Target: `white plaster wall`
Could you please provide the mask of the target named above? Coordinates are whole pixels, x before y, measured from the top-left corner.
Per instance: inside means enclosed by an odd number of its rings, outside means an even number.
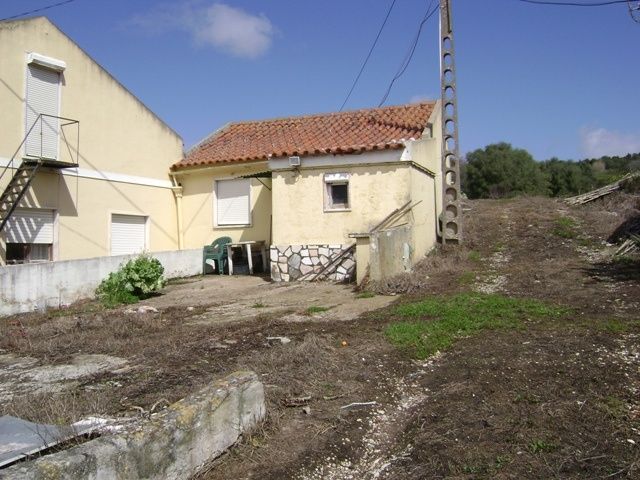
[[[0,316],[32,311],[49,307],[57,308],[79,300],[93,297],[95,289],[108,274],[117,270],[119,266],[136,255],[125,255],[65,261],[6,266],[0,267]],[[202,274],[202,248],[197,249],[164,251],[150,254],[161,262],[165,270],[164,275],[168,279]]]

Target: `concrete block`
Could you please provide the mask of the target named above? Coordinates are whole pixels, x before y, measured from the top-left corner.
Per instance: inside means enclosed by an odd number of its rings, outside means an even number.
[[[195,394],[174,404],[150,419],[117,434],[103,436],[72,448],[11,467],[0,472],[0,480],[31,480],[54,479],[58,480],[129,479],[173,480],[190,478],[204,463],[214,459],[235,443],[241,434],[255,426],[265,416],[264,390],[255,373],[243,371],[234,373],[209,385]]]

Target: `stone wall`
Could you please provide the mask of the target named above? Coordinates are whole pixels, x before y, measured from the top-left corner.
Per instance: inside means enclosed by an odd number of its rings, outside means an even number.
[[[126,429],[122,432],[104,436],[53,454],[43,456],[31,461],[24,462],[0,471],[0,480],[41,480],[45,479],[68,480],[128,479],[135,480],[177,480],[191,478],[203,464],[219,456],[235,443],[242,433],[254,428],[265,416],[264,388],[254,372],[240,371],[216,381],[192,395],[172,405],[149,419]]]
[[[344,245],[336,244],[334,245],[272,245],[270,249],[271,271],[271,276],[274,281],[310,280],[317,278],[340,282],[349,282],[355,277],[355,253],[351,245]]]

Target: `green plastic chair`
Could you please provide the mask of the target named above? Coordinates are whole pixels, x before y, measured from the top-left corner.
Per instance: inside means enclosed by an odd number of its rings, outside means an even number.
[[[221,276],[224,272],[225,266],[228,262],[227,250],[226,245],[233,242],[230,237],[220,237],[214,241],[211,245],[207,245],[203,247],[203,274],[207,274],[207,265],[211,266],[206,260],[211,260],[215,261],[217,272]]]

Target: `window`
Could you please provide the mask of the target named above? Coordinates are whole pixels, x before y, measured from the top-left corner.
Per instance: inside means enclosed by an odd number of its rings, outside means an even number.
[[[111,223],[111,255],[122,255],[142,253],[147,248],[147,216],[112,214]]]
[[[59,119],[50,117],[42,117],[38,119],[39,113],[59,117],[60,79],[60,72],[30,64],[27,68],[26,97],[26,121],[25,132],[31,130],[25,144],[25,155],[54,159],[58,158]]]
[[[15,264],[52,261],[51,254],[52,244],[36,244],[14,243],[7,243],[6,258],[8,264]]]
[[[343,173],[333,173],[331,174],[325,174],[324,178],[325,188],[325,210],[329,211],[336,210],[350,210],[349,189],[349,174]]]
[[[6,225],[6,253],[7,263],[25,263],[52,260],[52,248],[54,236],[54,211],[42,209],[16,209],[9,219]]]
[[[250,205],[250,179],[234,179],[232,180],[217,180],[215,184],[215,203],[214,207],[215,223],[216,226],[243,226],[251,224]]]

